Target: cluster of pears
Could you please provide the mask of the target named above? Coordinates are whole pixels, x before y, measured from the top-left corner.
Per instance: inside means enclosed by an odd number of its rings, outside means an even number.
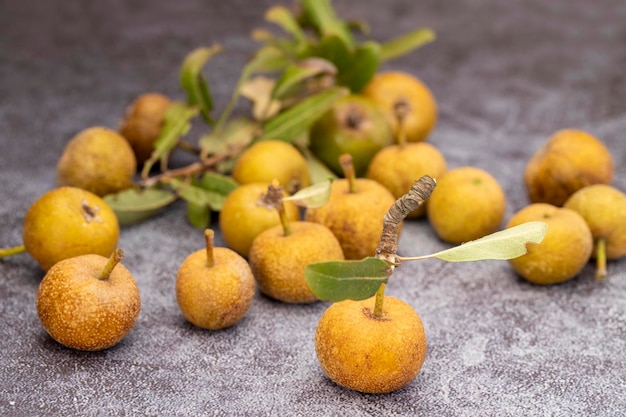
[[[539,284],[553,284],[567,281],[578,275],[591,258],[597,258],[596,278],[602,279],[607,275],[606,260],[617,260],[626,254],[626,195],[611,185],[614,171],[614,164],[610,150],[598,139],[585,131],[573,129],[564,129],[556,132],[532,156],[527,163],[524,174],[524,178],[530,204],[517,212],[510,220],[507,227],[531,220],[540,220],[548,223],[548,231],[545,238],[540,244],[529,247],[528,254],[510,261],[513,268],[521,276],[531,282]]]
[[[436,124],[437,116],[437,104],[432,92],[419,78],[401,71],[387,71],[376,73],[361,92],[351,94],[337,101],[329,111],[313,124],[309,133],[309,146],[312,152],[338,175],[343,175],[343,170],[338,158],[345,153],[352,155],[356,176],[364,177],[371,161],[380,150],[395,144],[398,136],[402,136],[402,142],[417,143],[424,141]],[[404,167],[412,166],[409,154],[419,154],[418,150],[407,150],[399,153],[406,153]],[[423,163],[424,159],[417,157],[417,163]],[[400,187],[404,184],[396,184]],[[402,188],[403,192],[408,188]],[[413,183],[409,182],[408,187]]]
[[[352,95],[339,100],[328,113],[313,125],[310,134],[310,149],[337,174],[346,178],[340,159],[342,154],[349,154],[352,158],[355,174],[359,182],[367,180],[387,189],[395,200],[400,198],[418,178],[427,175],[437,179],[438,185],[428,201],[406,217],[410,219],[427,216],[438,236],[446,242],[459,243],[479,238],[497,230],[501,225],[505,211],[505,196],[498,182],[486,170],[468,166],[449,170],[444,156],[438,148],[427,141],[436,124],[437,116],[437,105],[434,96],[425,84],[415,76],[399,71],[378,72],[358,95]],[[353,246],[360,246],[362,250],[357,252],[350,248],[346,254],[347,259],[357,259],[372,255],[373,248],[357,244],[357,239],[349,239]],[[339,181],[332,189],[346,189]],[[330,206],[322,211],[332,212]]]
[[[117,130],[101,126],[90,127],[80,131],[68,141],[57,163],[56,172],[58,185],[76,187],[89,191],[101,197],[109,194],[113,194],[131,187],[137,170],[151,155],[162,128],[166,113],[171,103],[166,96],[156,93],[146,93],[138,96],[129,106]]]
[[[120,263],[124,255],[122,250],[117,247],[120,235],[120,225],[117,215],[102,197],[131,187],[138,166],[148,158],[160,133],[169,102],[167,98],[159,94],[143,94],[131,104],[117,131],[99,126],[84,129],[69,140],[57,163],[56,170],[58,186],[38,197],[30,206],[25,215],[22,227],[22,246],[0,250],[1,257],[27,251],[45,273],[38,290],[36,304],[39,318],[45,330],[62,345],[79,350],[102,350],[116,345],[133,327],[138,317],[141,303],[138,288],[132,274]]]

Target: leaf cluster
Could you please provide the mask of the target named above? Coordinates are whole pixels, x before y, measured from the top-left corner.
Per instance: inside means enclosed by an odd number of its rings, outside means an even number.
[[[224,109],[217,113],[206,74],[210,62],[224,52],[220,45],[198,47],[186,55],[180,67],[179,80],[185,99],[173,102],[166,114],[163,126],[151,157],[145,162],[136,188],[106,198],[125,224],[145,220],[178,199],[186,200],[188,221],[199,228],[207,227],[212,212],[219,211],[223,200],[238,184],[229,176],[237,156],[254,142],[269,139],[286,141],[299,147],[309,162],[314,183],[335,176],[307,150],[308,132],[312,124],[332,107],[336,100],[351,93],[358,93],[378,70],[381,63],[401,56],[433,40],[435,35],[430,29],[418,29],[385,43],[369,39],[367,26],[363,23],[347,21],[337,16],[330,0],[300,0],[296,3],[297,11],[278,5],[268,8],[264,19],[272,26],[253,30],[251,36],[260,46],[240,71],[239,78]],[[171,169],[167,166],[173,153],[178,148],[197,155],[197,161],[183,168]],[[232,116],[241,98],[251,102],[251,114]],[[197,123],[204,132],[194,142],[185,138]]]

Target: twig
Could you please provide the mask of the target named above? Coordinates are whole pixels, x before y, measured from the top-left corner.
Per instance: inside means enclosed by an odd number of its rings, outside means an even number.
[[[142,180],[137,184],[143,188],[149,188],[160,182],[164,182],[171,178],[182,177],[187,177],[208,170],[213,167],[218,163],[223,161],[236,155],[247,145],[236,145],[228,148],[224,153],[216,154],[211,157],[204,159],[181,168],[169,170],[157,175]]]
[[[415,181],[410,190],[393,204],[385,215],[383,221],[383,229],[380,241],[376,251],[376,257],[384,260],[393,266],[397,264],[396,254],[398,247],[398,239],[399,225],[407,215],[422,205],[429,197],[436,185],[436,181],[428,175],[426,175]]]

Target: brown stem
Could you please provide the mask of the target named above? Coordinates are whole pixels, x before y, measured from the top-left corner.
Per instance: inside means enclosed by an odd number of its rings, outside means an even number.
[[[287,214],[285,210],[283,199],[283,192],[282,187],[278,181],[275,178],[272,183],[268,187],[268,192],[262,196],[262,200],[263,204],[276,209],[279,215],[285,236],[291,235],[292,231],[289,220]]]
[[[356,180],[356,175],[351,155],[347,153],[343,154],[339,157],[339,161],[343,171],[344,175],[348,182],[349,188],[349,193],[357,193]]]
[[[596,249],[597,247],[596,258],[597,263],[596,268],[596,274],[595,276],[597,280],[603,280],[607,275],[606,242],[605,238],[599,238],[596,242]]]
[[[109,277],[112,271],[117,265],[124,257],[124,253],[122,249],[118,248],[117,247],[109,258],[102,272],[98,277],[98,279],[103,280],[107,280]]]
[[[420,207],[428,198],[436,185],[436,181],[428,175],[426,175],[415,181],[410,190],[404,195],[396,200],[385,215],[383,221],[383,230],[379,244],[376,250],[376,257],[384,260],[391,265],[397,265],[396,253],[398,248],[399,228],[400,224],[408,214]]]
[[[207,264],[209,268],[213,267],[215,265],[214,250],[214,231],[211,229],[206,229],[204,233],[205,235],[206,246]]]
[[[393,112],[396,118],[396,122],[397,122],[395,134],[396,138],[396,142],[401,148],[405,145],[407,141],[406,136],[406,126],[405,121],[410,109],[409,110],[409,105],[405,99],[400,99],[394,103],[393,108]]]
[[[181,168],[169,170],[157,175],[147,178],[142,179],[139,183],[139,187],[148,188],[153,186],[160,182],[173,178],[185,176],[190,176],[211,169],[218,163],[239,154],[246,145],[231,146],[228,150],[222,153],[213,155],[212,157],[204,159]]]

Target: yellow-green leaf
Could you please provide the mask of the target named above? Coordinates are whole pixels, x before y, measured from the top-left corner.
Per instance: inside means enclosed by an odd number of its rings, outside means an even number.
[[[302,42],[306,41],[306,37],[298,22],[289,9],[281,5],[277,5],[269,8],[266,12],[265,19],[280,26],[286,32],[292,35],[297,41]]]
[[[517,226],[502,230],[483,237],[434,254],[415,257],[397,257],[402,261],[427,259],[430,258],[436,258],[450,262],[463,262],[483,260],[506,260],[515,258],[523,255],[527,253],[527,249],[526,244],[531,243],[537,244],[542,241],[547,231],[548,225],[543,222],[534,221],[521,224]]]
[[[293,201],[296,205],[307,208],[314,208],[319,207],[327,203],[330,197],[332,178],[327,180],[310,186],[300,190],[291,196],[283,198],[283,201]]]
[[[435,33],[429,29],[421,28],[382,44],[381,49],[381,57],[382,61],[386,61],[400,57],[422,46],[435,40]]]
[[[211,47],[202,47],[194,50],[186,56],[181,67],[180,74],[180,84],[187,94],[187,103],[191,106],[199,106],[202,116],[209,122],[213,122],[210,114],[213,108],[213,103],[208,84],[202,74],[202,70],[207,61],[214,55],[222,50],[221,46],[216,45]]]
[[[144,164],[142,171],[142,176],[146,177],[155,163],[160,160],[167,158],[172,150],[175,148],[179,141],[180,137],[185,135],[191,127],[191,119],[197,115],[199,111],[197,107],[190,107],[183,103],[179,102],[174,102],[169,106],[165,116],[163,127],[161,130],[159,138],[155,141],[154,148],[150,158]]]

